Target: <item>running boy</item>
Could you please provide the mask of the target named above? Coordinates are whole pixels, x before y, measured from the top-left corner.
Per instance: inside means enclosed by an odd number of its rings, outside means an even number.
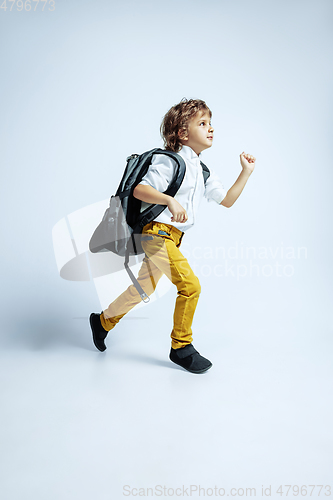
[[[178,153],[185,161],[186,171],[182,184],[174,197],[164,194],[176,171],[176,164],[174,160],[162,154],[153,156],[153,160],[146,174],[133,191],[133,196],[142,201],[142,209],[151,204],[167,205],[165,209],[158,217],[143,228],[141,242],[145,255],[137,278],[144,291],[150,296],[155,289],[158,281],[164,273],[177,288],[177,297],[175,306],[171,336],[170,360],[193,373],[203,373],[211,367],[212,363],[201,355],[193,346],[191,325],[201,289],[199,280],[182,254],[179,249],[184,232],[193,226],[200,202],[204,198],[229,208],[235,203],[254,169],[256,158],[243,152],[240,156],[242,170],[232,187],[226,192],[217,175],[210,169],[210,175],[205,183],[200,160],[202,151],[212,146],[214,129],[211,124],[212,113],[203,100],[184,99],[167,112],[163,119],[160,130],[164,141],[165,149]],[[104,341],[108,333],[128,311],[142,301],[135,287],[131,285],[100,314],[91,313],[90,320],[94,344],[101,352],[106,349]]]

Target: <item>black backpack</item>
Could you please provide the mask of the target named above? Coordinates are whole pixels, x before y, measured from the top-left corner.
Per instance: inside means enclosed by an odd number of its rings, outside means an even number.
[[[124,266],[143,301],[148,302],[150,297],[145,293],[129,268],[128,264],[130,255],[138,255],[144,253],[141,243],[142,228],[161,214],[167,205],[160,205],[152,204],[141,212],[141,201],[133,196],[133,190],[141,181],[147,172],[154,154],[163,154],[175,159],[177,166],[176,174],[164,194],[174,197],[180,187],[185,175],[186,166],[182,157],[173,151],[155,148],[139,155],[135,153],[128,157],[124,173],[115,195],[111,196],[109,206],[106,210],[101,222],[97,227],[92,236],[89,243],[89,248],[92,253],[110,251],[125,258]],[[210,170],[200,161],[205,183],[210,174]]]

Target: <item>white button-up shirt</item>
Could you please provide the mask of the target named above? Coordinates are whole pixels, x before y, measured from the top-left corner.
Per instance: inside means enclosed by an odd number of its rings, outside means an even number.
[[[208,167],[210,171],[210,175],[205,184],[200,163],[201,153],[198,156],[191,147],[183,145],[181,150],[177,153],[184,159],[186,167],[185,175],[182,183],[174,198],[186,211],[188,219],[185,223],[175,222],[171,222],[172,215],[167,206],[158,217],[154,219],[155,221],[172,225],[184,232],[194,225],[198,209],[203,196],[209,201],[214,201],[220,204],[227,193],[217,175]],[[162,154],[155,154],[147,172],[139,184],[149,185],[163,193],[168,187],[176,172],[177,165],[174,159]],[[142,202],[141,212],[151,204]]]

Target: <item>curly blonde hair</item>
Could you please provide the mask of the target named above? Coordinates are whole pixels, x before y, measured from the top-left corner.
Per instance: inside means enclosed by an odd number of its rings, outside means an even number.
[[[203,100],[195,99],[189,99],[183,98],[179,103],[170,108],[163,118],[160,128],[160,132],[164,142],[164,146],[166,150],[177,152],[183,147],[179,135],[179,131],[185,132],[187,135],[189,122],[197,112],[202,110],[203,112],[208,111],[211,119],[212,115],[212,112]]]

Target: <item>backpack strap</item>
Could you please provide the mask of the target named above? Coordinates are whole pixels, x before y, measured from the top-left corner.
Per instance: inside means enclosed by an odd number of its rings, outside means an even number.
[[[208,167],[201,161],[200,162],[202,169],[202,171],[204,179],[204,180],[205,185],[208,178],[210,175],[210,171]]]
[[[186,170],[186,166],[185,162],[181,156],[174,152],[156,148],[153,152],[148,161],[151,163],[151,159],[154,154],[163,154],[175,160],[177,164],[177,168],[176,173],[168,188],[162,193],[174,197],[180,186],[183,181],[185,174]],[[141,232],[142,228],[147,224],[153,220],[165,209],[166,205],[155,204],[148,208],[143,212],[136,225],[133,232],[136,233],[137,231]]]
[[[150,297],[144,291],[134,275],[130,269],[128,265],[129,259],[129,245],[127,245],[125,256],[125,259],[124,266],[132,282],[139,294],[142,300],[146,303],[150,301]],[[149,269],[151,273],[150,266],[149,268]]]

